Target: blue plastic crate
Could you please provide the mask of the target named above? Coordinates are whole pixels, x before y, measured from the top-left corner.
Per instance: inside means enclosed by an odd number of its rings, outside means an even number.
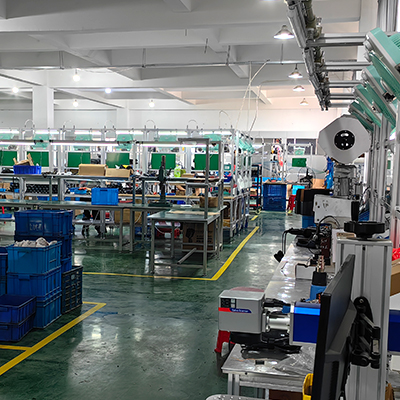
[[[303,214],[302,219],[302,228],[307,228],[311,226],[315,226],[314,220],[314,216],[304,216]]]
[[[61,290],[60,290],[47,300],[42,302],[38,301],[37,303],[36,312],[33,325],[36,328],[44,328],[58,318],[61,314]]]
[[[0,278],[6,276],[8,263],[8,255],[7,248],[3,247],[0,247]]]
[[[87,189],[73,188],[69,188],[70,193],[79,194],[83,195],[86,194],[87,194]]]
[[[48,236],[53,238],[73,233],[73,211],[39,210],[27,210],[14,213],[15,219],[15,233],[21,235],[36,235],[45,237]]]
[[[25,240],[34,240],[34,241],[40,237],[44,237],[49,243],[55,240],[61,243],[61,251],[60,256],[61,260],[71,256],[72,254],[72,238],[73,238],[72,234],[66,235],[62,237],[51,237],[47,236],[29,235],[22,235],[16,234],[14,235],[14,239],[17,243],[18,242]],[[1,253],[0,256],[1,258]]]
[[[0,213],[0,219],[10,219],[12,218],[12,214],[8,213]]]
[[[286,211],[286,198],[278,197],[264,197],[263,208],[264,211]]]
[[[36,297],[32,296],[16,295],[5,294],[5,295],[0,296],[0,323],[7,324],[19,324],[35,313],[36,307]]]
[[[17,325],[13,324],[0,324],[0,342],[16,342],[20,341],[23,337],[33,329],[35,315],[32,315],[24,321]]]
[[[287,191],[286,186],[285,184],[264,184],[264,188],[263,193],[264,197],[282,197],[286,198]]]
[[[44,274],[34,274],[12,273],[8,273],[7,278],[7,290],[8,294],[22,295],[37,296],[39,301],[41,297],[44,297],[55,290],[61,289],[61,266],[55,269]]]
[[[76,308],[82,304],[82,287],[83,267],[81,266],[78,267],[74,266],[72,270],[62,274],[62,293],[61,312],[64,314]]]
[[[58,242],[50,246],[41,248],[33,247],[16,247],[13,245],[7,246],[8,256],[8,273],[14,273],[37,274],[42,274],[61,266],[61,258],[60,254],[61,246],[61,242]]]
[[[13,168],[14,174],[33,174],[38,175],[42,173],[42,167],[40,166],[30,166],[14,165]]]
[[[0,296],[6,294],[7,292],[7,278],[6,276],[2,276],[1,278],[0,276]]]
[[[118,205],[118,189],[112,188],[93,188],[92,190],[91,203],[94,205]]]
[[[70,271],[72,268],[72,259],[73,258],[69,257],[64,259],[61,261],[61,272],[64,273]]]

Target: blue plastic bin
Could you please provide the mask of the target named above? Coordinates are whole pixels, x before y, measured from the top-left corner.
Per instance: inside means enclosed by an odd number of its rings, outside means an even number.
[[[94,205],[118,205],[118,189],[112,188],[93,188],[92,191],[91,203]]]
[[[72,259],[73,258],[69,257],[62,260],[61,261],[61,272],[64,273],[70,271],[72,268]]]
[[[35,315],[32,315],[24,321],[17,325],[13,324],[0,324],[0,342],[16,342],[20,341],[23,337],[33,329],[33,326]]]
[[[42,167],[40,166],[28,166],[14,165],[13,168],[14,174],[31,174],[38,175],[42,173]]]
[[[48,299],[42,302],[39,301],[37,302],[36,313],[33,325],[36,328],[44,328],[58,318],[61,314],[61,290],[58,291]]]
[[[5,295],[0,296],[0,323],[7,324],[19,324],[35,313],[36,307],[36,297],[32,296],[16,295],[5,294]]]
[[[42,274],[60,267],[61,263],[61,258],[60,254],[61,246],[61,242],[59,242],[50,246],[41,248],[25,247],[16,247],[13,245],[7,246],[8,256],[8,273]]]
[[[58,237],[73,233],[73,211],[36,210],[28,210],[14,213],[15,219],[15,233],[21,235],[34,235],[40,237],[40,236]]]
[[[12,214],[8,213],[0,213],[0,219],[10,219],[12,218]]]
[[[83,267],[81,266],[78,267],[74,266],[72,270],[68,272],[62,274],[62,291],[61,312],[64,314],[76,308],[82,304],[82,279]]]
[[[263,210],[266,211],[286,211],[286,198],[280,197],[264,197],[263,206]]]
[[[22,295],[33,296],[37,296],[39,300],[55,290],[59,290],[61,286],[61,267],[59,267],[45,274],[32,274],[12,273],[8,273],[7,278],[7,290],[8,294]]]
[[[0,296],[6,294],[7,292],[7,276],[4,276],[0,277]]]
[[[314,222],[314,216],[304,216],[303,214],[302,219],[302,228],[306,228],[312,226],[316,226]]]
[[[264,192],[263,190],[264,197],[282,197],[286,198],[287,191],[286,186],[285,184],[264,184]]]
[[[7,248],[3,247],[0,247],[0,278],[6,276],[8,263],[8,255]]]

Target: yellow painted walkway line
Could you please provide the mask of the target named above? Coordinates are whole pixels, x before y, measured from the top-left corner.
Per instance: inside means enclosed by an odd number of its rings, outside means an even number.
[[[206,281],[217,281],[227,269],[230,265],[237,255],[256,232],[260,227],[255,227],[252,231],[239,245],[233,252],[228,259],[216,273],[212,278],[200,278],[172,276],[148,275],[124,274],[124,273],[90,272],[83,272],[83,274],[88,275],[113,276],[129,277],[142,278],[165,279],[189,280]]]
[[[258,217],[258,215],[254,216],[251,220],[252,221],[256,220]]]
[[[13,350],[25,351],[31,349],[30,347],[19,346],[7,345],[0,345],[0,349]]]
[[[106,305],[106,303],[88,303],[84,302],[84,304],[96,304],[95,306],[83,314],[73,320],[50,335],[32,347],[27,349],[21,354],[16,357],[7,363],[0,367],[0,375],[2,375],[30,356],[38,351],[57,338],[70,329],[75,326],[94,313]],[[17,346],[5,346],[8,347],[19,347]],[[18,349],[22,349],[22,347]]]

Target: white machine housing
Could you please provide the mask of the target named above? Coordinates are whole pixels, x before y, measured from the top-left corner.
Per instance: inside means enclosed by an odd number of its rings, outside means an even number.
[[[219,296],[219,330],[233,332],[237,332],[259,334],[265,331],[265,317],[259,317],[264,315],[263,310],[263,306],[265,299],[265,295],[263,291],[262,292],[233,290],[224,290]]]

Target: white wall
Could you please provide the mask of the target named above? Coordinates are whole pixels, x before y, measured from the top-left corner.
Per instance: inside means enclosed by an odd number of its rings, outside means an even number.
[[[228,111],[229,118],[224,114],[216,110],[176,111],[160,110],[138,111],[131,110],[129,119],[131,126],[127,127],[117,125],[116,110],[55,110],[55,128],[62,127],[65,123],[67,127],[96,128],[116,126],[118,128],[135,128],[140,129],[144,127],[153,128],[152,119],[157,127],[163,129],[184,129],[197,127],[207,129],[230,128],[231,124],[241,130],[247,130],[254,118],[254,112],[247,113],[246,111],[242,113],[237,124],[239,112],[235,111]],[[324,112],[313,109],[306,109],[302,110],[261,110],[254,125],[252,137],[285,137],[314,138],[318,137],[318,132],[340,115],[339,110],[333,109]],[[32,111],[28,110],[21,111],[13,110],[0,111],[0,127],[23,127],[26,121],[32,118]]]

